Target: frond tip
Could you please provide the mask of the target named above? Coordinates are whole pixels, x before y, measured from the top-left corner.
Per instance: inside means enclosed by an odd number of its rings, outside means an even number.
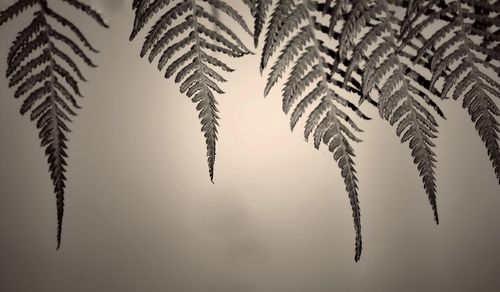
[[[226,25],[200,3],[203,2],[212,8],[225,14],[248,33],[252,35],[243,18],[234,8],[223,0],[214,0],[162,1],[138,0],[133,2],[132,6],[135,11],[135,19],[130,39],[134,39],[139,32],[146,26],[150,19],[159,14],[160,18],[154,23],[145,38],[141,54],[141,58],[149,53],[148,59],[151,63],[157,56],[161,55],[158,64],[158,69],[163,70],[166,65],[165,78],[175,77],[175,82],[180,84],[180,91],[188,96],[195,103],[207,147],[207,159],[210,179],[213,183],[218,121],[219,117],[214,92],[220,94],[224,93],[217,83],[226,81],[215,69],[229,72],[233,71],[217,54],[226,55],[227,57],[238,58],[250,53],[239,37]],[[208,23],[217,26],[217,31],[209,29]],[[177,20],[176,26],[172,24]]]
[[[45,153],[47,157],[57,205],[57,249],[60,248],[64,207],[65,181],[67,150],[67,133],[71,131],[67,125],[76,114],[75,110],[80,108],[75,97],[81,96],[77,80],[86,81],[77,64],[67,52],[71,52],[89,66],[95,66],[76,42],[72,38],[58,31],[51,23],[52,22],[68,27],[73,36],[89,50],[96,52],[78,28],[69,20],[49,7],[47,0],[19,0],[0,13],[0,25],[15,17],[24,10],[30,7],[38,7],[31,22],[26,28],[19,32],[10,49],[7,59],[7,70],[6,74],[9,79],[9,87],[16,87],[14,98],[24,98],[20,111],[23,115],[30,111],[30,119],[36,123],[41,141],[41,146],[45,148]],[[107,27],[98,14],[91,7],[76,0],[64,0],[76,8],[91,16],[102,26]],[[64,66],[71,68],[69,72]],[[65,45],[64,49],[58,46]]]

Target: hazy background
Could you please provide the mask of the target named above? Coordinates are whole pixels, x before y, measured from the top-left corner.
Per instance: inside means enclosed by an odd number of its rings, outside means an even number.
[[[432,213],[407,145],[401,145],[392,127],[368,107],[364,110],[376,119],[360,124],[365,131],[361,136],[365,142],[355,146],[361,200],[364,249],[360,262],[354,263],[354,233],[350,207],[338,167],[327,149],[316,150],[302,138],[302,131],[289,132],[289,119],[281,111],[280,89],[275,88],[267,99],[262,96],[265,79],[258,74],[258,54],[230,62],[237,71],[225,75],[230,82],[222,85],[227,94],[219,96],[221,123],[215,170],[215,184],[210,183],[206,166],[205,145],[194,104],[178,91],[178,86],[139,56],[142,38],[128,42],[133,17],[129,1],[91,1],[106,17],[112,28],[105,31],[81,15],[72,14],[88,37],[102,53],[93,57],[99,68],[85,71],[89,83],[81,85],[85,98],[70,136],[68,177],[62,247],[56,252],[56,208],[46,162],[34,124],[19,114],[20,100],[15,100],[5,78],[1,77],[0,122],[0,291],[94,291],[264,292],[399,291],[500,291],[500,190],[484,146],[466,112],[455,101],[440,102],[448,118],[440,121],[440,136],[437,143],[438,206],[441,222],[437,227],[433,222]],[[4,72],[8,48],[15,35],[27,23],[20,20],[1,27],[0,72]],[[10,1],[0,1],[3,10]]]

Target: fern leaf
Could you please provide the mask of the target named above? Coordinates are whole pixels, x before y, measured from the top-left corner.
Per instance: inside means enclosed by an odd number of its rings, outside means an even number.
[[[412,156],[417,167],[434,214],[435,221],[439,223],[436,202],[435,165],[435,155],[431,148],[435,146],[430,139],[437,137],[437,124],[433,116],[423,104],[430,106],[441,116],[441,110],[427,93],[416,88],[414,84],[419,83],[421,77],[419,73],[405,65],[402,60],[407,57],[402,49],[411,43],[404,38],[398,43],[400,39],[396,33],[399,22],[393,15],[386,0],[359,0],[346,7],[343,13],[338,17],[346,20],[340,30],[339,44],[337,62],[343,64],[347,63],[346,76],[343,82],[344,86],[349,82],[353,72],[362,75],[360,92],[361,96],[360,103],[365,99],[378,97],[378,107],[380,116],[389,121],[390,125],[397,125],[396,134],[400,137],[402,143],[409,142]],[[419,0],[404,2],[408,6],[406,14],[408,19],[401,24],[402,30],[409,30],[414,27],[412,17],[423,7],[418,7]],[[413,35],[421,37],[420,30],[414,30]],[[370,51],[366,50],[369,45],[374,48]],[[334,66],[334,70],[341,70]]]
[[[233,71],[227,64],[218,57],[209,53],[216,52],[234,58],[238,58],[251,53],[236,34],[207,9],[198,3],[204,2],[216,12],[222,12],[228,16],[244,30],[252,36],[251,32],[244,21],[242,16],[229,4],[221,0],[191,0],[187,1],[149,0],[133,1],[132,6],[135,11],[135,19],[130,39],[133,40],[155,15],[162,13],[160,17],[151,27],[145,39],[141,53],[141,58],[149,52],[149,62],[153,61],[155,57],[161,54],[158,64],[158,69],[162,70],[166,65],[165,77],[170,78],[175,74],[175,83],[180,83],[180,91],[190,97],[198,110],[207,149],[207,160],[210,178],[213,182],[219,116],[214,92],[220,94],[224,93],[216,82],[225,82],[224,78],[211,67],[215,67],[227,72]],[[209,29],[207,24],[215,24],[217,31]],[[180,22],[173,25],[174,20],[179,18]],[[245,4],[252,4],[247,0]],[[180,37],[187,32],[187,36]]]
[[[41,141],[41,146],[45,149],[57,204],[57,249],[60,246],[64,208],[65,180],[67,151],[67,139],[66,135],[70,130],[66,123],[71,122],[70,116],[76,116],[75,110],[80,108],[68,87],[77,95],[81,96],[77,80],[85,80],[77,64],[65,50],[69,49],[78,57],[90,66],[95,66],[76,42],[69,37],[53,28],[49,23],[50,19],[68,28],[78,42],[91,51],[98,52],[91,45],[76,25],[50,8],[47,0],[20,0],[15,3],[0,13],[0,25],[15,17],[25,9],[29,7],[36,7],[36,11],[30,24],[17,35],[10,48],[7,58],[8,67],[6,74],[9,78],[9,87],[16,87],[14,97],[19,98],[25,96],[20,111],[23,115],[31,111],[30,119],[36,123]],[[94,11],[91,7],[76,0],[63,0],[69,4],[94,18],[102,26],[107,27],[98,13]],[[68,47],[61,49],[55,40],[59,40]],[[35,56],[35,52],[42,47],[41,53]],[[69,72],[62,63],[67,65],[73,73]],[[59,82],[59,78],[64,79],[64,84]]]
[[[498,29],[499,23],[496,15],[499,5],[485,1],[455,0],[443,5],[437,1],[429,1],[426,6],[431,7],[435,12],[431,14],[421,13],[422,23],[434,23],[442,26],[437,32],[423,43],[419,53],[434,47],[435,51],[432,57],[425,65],[433,74],[427,89],[438,93],[441,97],[445,99],[451,96],[455,99],[463,98],[462,106],[468,111],[485,146],[498,180],[500,184],[500,155],[498,134],[499,130],[498,121],[499,113],[494,100],[499,98],[500,85],[497,79],[492,78],[493,75],[499,76],[500,68],[497,62],[491,62],[491,60],[500,60],[498,50],[489,47],[499,46],[500,40],[492,29]],[[442,80],[442,86],[435,87],[438,80]],[[406,39],[411,39],[413,34],[409,33]]]
[[[267,28],[266,37],[262,54],[261,70],[265,68],[269,60],[274,54],[281,43],[286,43],[270,71],[265,91],[266,95],[283,75],[290,64],[294,63],[282,91],[283,101],[283,111],[287,113],[292,110],[290,126],[292,130],[308,109],[315,103],[320,102],[312,110],[307,119],[304,131],[304,135],[306,139],[314,132],[314,147],[319,148],[322,143],[326,145],[340,169],[351,204],[356,235],[355,244],[355,261],[359,260],[362,248],[360,213],[356,172],[353,159],[354,155],[351,145],[351,141],[359,142],[361,140],[353,133],[361,131],[350,116],[338,106],[347,106],[360,116],[365,117],[356,106],[339,95],[331,87],[327,70],[328,66],[326,60],[329,56],[330,49],[321,41],[320,34],[328,38],[328,30],[323,31],[322,26],[315,18],[314,14],[320,12],[317,4],[308,0],[298,3],[282,0],[276,4]],[[314,85],[312,90],[308,89]]]

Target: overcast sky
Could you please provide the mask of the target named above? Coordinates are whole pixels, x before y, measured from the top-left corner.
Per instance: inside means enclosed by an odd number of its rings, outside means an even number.
[[[26,292],[119,291],[233,292],[432,291],[500,291],[500,189],[484,147],[468,115],[457,101],[440,102],[448,120],[440,120],[439,137],[436,141],[439,226],[434,225],[431,210],[407,145],[401,145],[392,127],[367,106],[366,111],[375,119],[361,123],[363,143],[355,145],[361,204],[364,248],[360,262],[354,263],[354,233],[349,203],[339,169],[327,149],[316,150],[303,139],[301,130],[289,132],[289,118],[282,113],[280,91],[277,86],[266,99],[262,94],[266,79],[258,71],[259,54],[230,61],[236,72],[223,75],[230,81],[221,85],[227,93],[218,97],[221,115],[214,184],[208,178],[204,141],[194,104],[178,91],[178,86],[140,56],[140,39],[128,42],[133,17],[129,1],[89,1],[103,13],[112,29],[102,30],[90,20],[72,11],[68,16],[76,22],[101,53],[93,57],[99,68],[83,70],[89,82],[80,84],[83,94],[82,109],[71,126],[63,239],[61,249],[56,251],[56,208],[47,166],[34,124],[19,114],[20,100],[16,100],[4,77],[0,77],[0,194],[0,291]],[[5,72],[8,48],[15,35],[29,21],[30,11],[20,20],[0,27],[0,72]],[[12,1],[1,0],[0,10]],[[253,40],[245,38],[250,48]]]

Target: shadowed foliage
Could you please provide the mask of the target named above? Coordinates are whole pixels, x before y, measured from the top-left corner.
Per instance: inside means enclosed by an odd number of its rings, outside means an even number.
[[[313,1],[302,1],[280,0],[274,8],[267,29],[262,55],[261,70],[265,69],[270,59],[275,53],[280,44],[284,42],[284,46],[271,69],[264,92],[265,96],[282,76],[289,66],[292,66],[287,80],[282,90],[283,102],[283,111],[288,114],[291,110],[291,129],[293,130],[306,111],[312,108],[305,123],[304,136],[307,140],[312,135],[314,139],[314,146],[318,149],[323,142],[333,154],[334,160],[338,163],[349,197],[352,209],[356,234],[355,247],[355,261],[359,260],[362,248],[360,213],[357,178],[353,160],[354,154],[351,143],[361,141],[355,133],[361,131],[352,118],[352,114],[368,119],[354,104],[334,90],[329,80],[329,68],[327,59],[331,58],[330,42],[325,43],[319,35],[326,35],[321,23],[317,21],[315,15],[318,11],[318,5]]]
[[[463,107],[467,108],[486,147],[496,173],[499,179],[498,121],[499,63],[500,52],[498,23],[499,2],[466,0],[458,1],[430,0],[327,0],[323,1],[299,0],[253,1],[253,11],[256,25],[262,25],[270,11],[269,2],[275,3],[267,28],[260,66],[261,72],[278,49],[282,49],[270,71],[265,91],[266,96],[279,79],[288,74],[282,93],[284,113],[291,111],[291,129],[311,106],[305,126],[306,140],[313,132],[315,148],[325,143],[340,166],[353,211],[356,234],[356,246],[355,261],[359,259],[361,248],[360,219],[356,179],[352,158],[354,154],[348,140],[360,141],[351,130],[360,131],[349,114],[349,110],[366,119],[359,108],[366,101],[377,108],[381,117],[394,126],[402,143],[408,142],[413,160],[417,167],[434,214],[435,222],[439,223],[436,200],[437,192],[435,172],[436,156],[433,149],[438,130],[437,116],[446,118],[436,101],[453,92],[454,99],[463,98]],[[351,96],[358,96],[358,106],[349,101]],[[440,26],[439,30],[425,30],[432,24]],[[256,7],[260,4],[264,11],[258,13]],[[348,112],[339,110],[341,104]]]
[[[431,140],[437,137],[437,122],[433,113],[444,116],[433,100],[433,96],[421,88],[418,79],[420,75],[405,63],[406,58],[398,37],[398,20],[393,17],[393,12],[386,1],[370,1],[358,0],[347,6],[348,1],[338,1],[331,8],[338,17],[331,17],[330,28],[330,35],[338,35],[338,42],[337,63],[333,65],[333,70],[337,70],[337,66],[342,62],[347,65],[343,78],[344,85],[352,83],[354,71],[360,76],[361,82],[360,103],[369,98],[377,98],[379,114],[392,125],[397,125],[396,134],[401,137],[401,142],[409,142],[412,156],[422,178],[425,190],[434,212],[435,222],[439,222],[436,203],[435,154],[432,149],[435,145]],[[340,18],[344,19],[344,23],[338,31],[334,30]],[[430,106],[430,110],[425,105]]]
[[[418,1],[413,1],[398,3],[406,6],[407,11],[401,35],[404,45],[411,44],[416,49],[411,58],[412,62],[426,68],[432,74],[429,82],[425,84],[428,90],[444,99],[452,98],[456,100],[461,99],[463,108],[467,110],[486,148],[497,178],[500,184],[500,173],[499,128],[498,117],[500,113],[496,103],[500,97],[500,85],[498,81],[500,74],[500,35],[499,31],[500,21],[498,14],[500,10],[500,2],[480,0],[444,1],[440,0]],[[428,30],[432,24],[435,33],[427,38],[419,38],[423,31]]]

